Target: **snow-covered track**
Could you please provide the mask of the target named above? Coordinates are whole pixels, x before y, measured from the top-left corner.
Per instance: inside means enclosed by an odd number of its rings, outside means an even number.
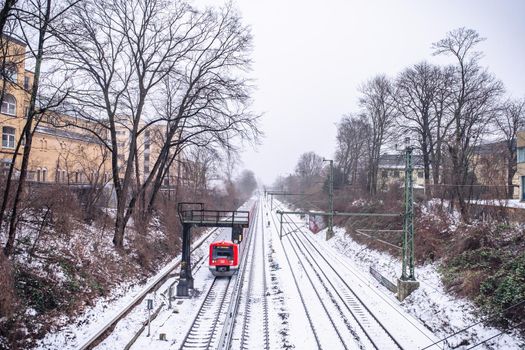
[[[307,247],[299,237],[301,233],[292,233],[288,239],[293,240],[295,247],[299,250],[301,255],[309,264],[326,291],[343,316],[348,321],[345,311],[348,311],[368,340],[373,348],[378,349],[387,349],[403,348],[392,335],[367,307],[358,296],[338,274],[331,263],[321,264],[319,259],[324,259],[316,247],[311,245]],[[351,329],[358,337],[359,332]],[[312,250],[316,251],[320,254],[312,254]],[[331,271],[326,269],[328,264]],[[362,340],[361,343],[366,343]]]
[[[269,328],[267,294],[265,242],[264,232],[263,217],[261,213],[262,208],[259,206],[256,217],[254,221],[254,241],[251,245],[251,251],[247,257],[246,264],[249,265],[249,272],[242,282],[242,289],[240,301],[241,311],[235,321],[235,325],[232,342],[229,348],[236,349],[269,349]]]
[[[329,317],[335,330],[346,348],[352,344],[345,344],[342,339],[347,340],[347,335],[341,338],[341,334],[345,334],[348,330],[353,336],[356,344],[360,347],[380,349],[403,349],[402,345],[367,306],[353,289],[345,280],[338,271],[333,262],[330,262],[314,243],[308,239],[302,230],[288,214],[286,222],[285,234],[283,240],[287,241],[295,254],[298,262],[304,270],[317,296],[326,310],[332,307],[322,301],[323,299],[331,301],[341,318],[335,320]],[[346,330],[340,325],[342,319]],[[323,292],[327,295],[319,296]]]
[[[269,321],[268,298],[269,295],[267,279],[267,274],[268,264],[266,252],[266,238],[264,224],[264,218],[261,213],[261,221],[262,243],[262,248],[261,248],[263,260],[263,315],[263,327],[264,345],[264,349],[270,349],[270,338]],[[261,204],[261,212],[263,207]]]
[[[237,318],[243,292],[244,282],[245,278],[251,279],[251,273],[247,274],[248,258],[250,255],[250,261],[252,261],[254,245],[254,237],[257,233],[257,218],[259,214],[259,207],[257,207],[255,211],[256,213],[249,230],[248,242],[243,252],[240,269],[238,273],[236,283],[235,283],[233,295],[225,319],[219,344],[217,348],[225,350],[232,348],[233,335],[236,327],[238,325]]]
[[[296,274],[294,270],[294,266],[291,264],[289,256],[283,245],[283,249],[285,256],[286,260],[290,269],[295,286],[300,298],[301,303],[306,315],[309,324],[315,339],[318,349],[322,349],[320,341],[318,332],[313,322],[309,309],[306,304],[302,289],[299,285]],[[274,215],[271,215],[274,225],[277,226],[278,224]],[[315,313],[314,316],[318,316]],[[281,243],[282,245],[282,240]]]
[[[143,290],[139,293],[123,308],[112,318],[108,322],[104,324],[92,335],[78,347],[78,350],[84,350],[93,348],[102,341],[110,334],[117,323],[121,320],[133,309],[139,305],[148,294],[156,290],[166,282],[166,281],[180,265],[181,258],[177,258],[164,267],[151,282],[146,285]],[[209,239],[212,235],[216,234],[217,229],[213,229],[208,233],[201,237],[198,241],[193,244],[192,252],[197,249]]]
[[[227,301],[231,298],[232,290],[230,287],[232,277],[221,278],[217,276],[213,281],[197,314],[189,330],[181,343],[180,349],[207,349],[211,348],[217,335],[217,328],[219,319],[225,312]]]

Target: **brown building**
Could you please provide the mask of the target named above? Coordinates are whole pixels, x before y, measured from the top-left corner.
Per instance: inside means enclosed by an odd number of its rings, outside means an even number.
[[[89,133],[82,129],[71,126],[60,128],[54,127],[50,120],[66,120],[71,118],[66,116],[46,115],[35,129],[29,163],[28,181],[49,183],[54,182],[73,184],[90,184],[107,182],[110,178],[110,164],[107,152],[98,140]],[[33,73],[26,69],[25,52],[26,48],[24,44],[16,39],[4,37],[4,42],[7,46],[6,68],[2,80],[4,94],[0,112],[0,126],[2,133],[2,143],[0,149],[0,162],[2,166],[1,173],[5,175],[11,163],[16,146],[22,135],[22,131],[25,125],[30,96],[30,90],[32,85]],[[15,169],[19,169],[21,162],[21,156],[24,144],[23,139],[15,165]]]

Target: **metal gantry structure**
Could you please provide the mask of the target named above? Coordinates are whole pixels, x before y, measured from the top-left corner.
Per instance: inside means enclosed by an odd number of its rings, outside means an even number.
[[[270,211],[273,211],[273,196],[277,195],[282,196],[306,196],[309,194],[301,193],[293,193],[287,192],[283,190],[266,190],[265,188],[264,193],[265,198],[267,198],[267,196],[270,196]]]
[[[242,240],[242,233],[243,229],[249,227],[249,211],[204,210],[204,203],[198,203],[182,202],[178,204],[178,214],[183,227],[182,238],[182,254],[180,275],[179,282],[177,286],[177,296],[182,297],[189,297],[189,289],[193,289],[194,285],[194,280],[192,274],[191,259],[190,255],[191,249],[191,227],[225,227],[232,228],[232,241],[238,241]]]
[[[410,145],[410,138],[405,138],[405,150],[404,150],[405,166],[404,196],[403,200],[404,208],[404,214],[386,213],[347,213],[334,211],[333,206],[333,160],[322,159],[330,162],[329,195],[329,208],[328,212],[316,211],[283,211],[279,210],[276,212],[280,217],[280,228],[279,235],[282,240],[283,215],[289,214],[326,216],[328,219],[328,228],[326,236],[327,241],[333,236],[333,216],[360,216],[383,217],[403,217],[402,244],[402,271],[401,276],[398,282],[398,298],[402,300],[418,287],[420,283],[416,281],[415,272],[414,220],[413,191],[413,161],[412,154],[414,147]]]
[[[408,141],[405,150],[405,171],[404,194],[404,211],[403,234],[402,266],[402,272],[401,279],[407,281],[415,281],[415,259],[414,244],[413,203],[413,170],[412,157],[413,147],[408,144]]]

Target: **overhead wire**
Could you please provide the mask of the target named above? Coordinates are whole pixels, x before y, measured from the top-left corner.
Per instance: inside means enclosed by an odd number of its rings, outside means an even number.
[[[444,341],[473,327],[484,322],[491,320],[497,317],[503,317],[500,315],[507,311],[519,306],[523,304],[525,304],[525,299],[523,300],[495,313],[491,316],[486,317],[469,325],[468,326],[461,329],[448,336],[437,341],[429,345],[422,349],[420,350],[424,350]]]
[[[470,347],[465,350],[469,350],[477,347],[495,338],[496,338],[509,331],[509,329],[508,329],[500,332],[495,335],[488,338]],[[525,320],[517,325],[511,328],[516,328],[524,324],[525,324]]]

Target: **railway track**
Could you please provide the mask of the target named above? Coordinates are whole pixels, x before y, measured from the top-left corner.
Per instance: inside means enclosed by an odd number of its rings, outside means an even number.
[[[296,274],[292,265],[290,259],[281,240],[281,243],[285,256],[287,262],[291,272],[295,286],[300,298],[300,300],[304,310],[313,335],[315,339],[316,344],[319,349],[322,349],[319,336],[318,334],[319,330],[314,326],[313,322],[313,318],[309,309],[306,305],[305,298],[303,294],[302,289],[299,285]],[[275,216],[271,214],[271,218],[275,226],[277,227],[277,224]]]
[[[264,228],[262,210],[261,205],[258,210],[255,222],[255,235],[251,253],[248,258],[247,263],[249,266],[249,273],[242,282],[243,289],[240,300],[242,312],[235,321],[234,332],[231,347],[233,349],[269,349],[269,328],[267,294],[266,264]],[[260,306],[262,303],[262,317],[258,317],[261,310]]]
[[[216,277],[213,281],[192,323],[189,328],[185,333],[179,349],[217,349],[215,348],[227,349],[231,349],[232,336],[243,287],[242,281],[246,278],[249,278],[250,273],[247,274],[248,258],[250,250],[253,254],[254,238],[257,231],[254,227],[250,227],[250,233],[248,234],[246,246],[242,253],[242,257],[239,272],[235,275],[226,278]]]
[[[213,281],[197,314],[179,348],[180,350],[187,349],[209,349],[214,345],[217,340],[217,327],[219,320],[226,310],[227,301],[231,298],[232,289],[230,287],[232,277],[228,277],[224,278],[216,277]]]
[[[337,331],[340,341],[344,348],[356,345],[361,348],[387,349],[404,349],[401,345],[347,283],[331,262],[329,262],[320,250],[311,240],[307,240],[301,228],[288,216],[287,222],[283,224],[286,234],[283,238],[295,254],[298,263],[302,268],[323,306],[324,311],[328,314],[330,309],[334,310],[341,316],[339,320],[331,319],[332,324]],[[356,342],[348,345],[343,339],[348,339],[348,331]],[[319,295],[319,291],[325,291],[326,297]],[[330,300],[330,304],[322,301],[323,299]],[[343,320],[344,325],[339,321]]]
[[[174,271],[180,266],[180,257],[165,267],[163,271],[151,282],[134,298],[112,318],[108,322],[103,325],[83,343],[79,345],[78,349],[83,350],[92,349],[106,338],[112,331],[118,322],[125,318],[133,309],[141,304],[146,295],[161,288],[172,276]],[[212,229],[212,230],[196,242],[192,248],[192,252],[199,248],[210,239],[213,235],[217,233],[217,229]]]

